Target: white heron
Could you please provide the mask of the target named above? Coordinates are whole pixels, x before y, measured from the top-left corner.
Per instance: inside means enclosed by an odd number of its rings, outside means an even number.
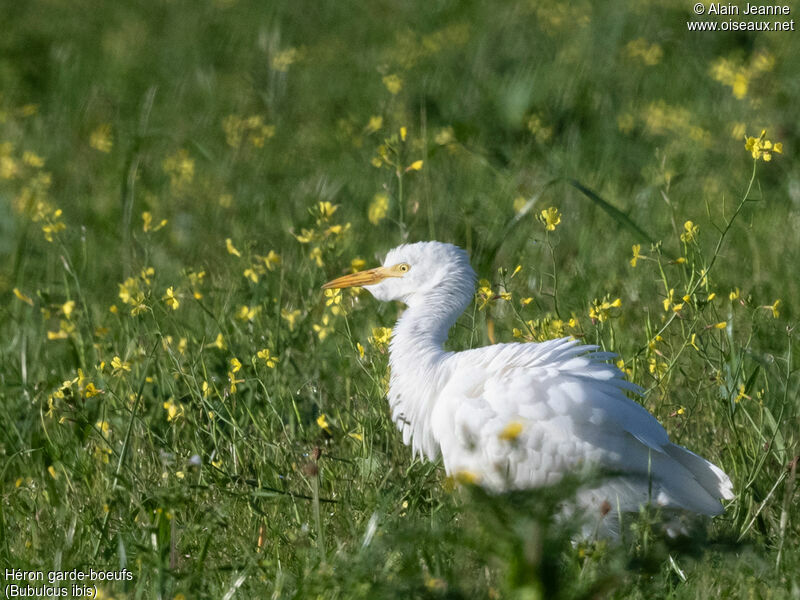
[[[663,427],[644,407],[625,396],[625,391],[640,393],[639,387],[625,380],[622,372],[607,361],[614,356],[566,337],[539,343],[505,343],[457,352],[443,350],[448,331],[473,298],[476,277],[465,251],[448,243],[422,242],[402,245],[389,252],[382,266],[340,277],[323,285],[325,289],[364,286],[379,301],[402,301],[407,307],[394,326],[390,347],[391,376],[388,396],[392,417],[412,451],[434,461],[441,455],[447,475],[467,474],[468,478],[496,491],[531,488],[555,483],[573,469],[592,464],[614,474],[578,495],[579,506],[596,516],[636,511],[647,502],[671,511],[716,515],[724,511],[720,500],[733,498],[732,481],[719,467],[671,441]],[[605,518],[604,530],[613,535],[614,519]]]

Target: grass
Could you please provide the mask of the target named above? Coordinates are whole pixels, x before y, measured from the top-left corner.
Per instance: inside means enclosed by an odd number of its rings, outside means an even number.
[[[592,598],[796,597],[800,588],[797,509],[799,280],[797,127],[798,39],[794,33],[690,33],[684,3],[487,3],[315,4],[237,0],[64,4],[37,0],[6,6],[0,48],[0,410],[0,570],[132,572],[131,580],[98,584],[103,598],[393,597]],[[554,523],[551,517],[575,484],[497,498],[447,480],[440,465],[415,460],[392,424],[385,399],[387,331],[400,310],[363,294],[322,295],[320,284],[362,263],[369,267],[395,244],[436,238],[466,247],[484,283],[451,335],[451,349],[570,334],[618,353],[629,377],[648,391],[642,400],[678,442],[721,465],[734,479],[736,497],[692,544],[675,546],[661,536],[649,510],[630,520],[622,544],[571,543],[573,523]],[[743,140],[763,130],[784,152],[754,161]]]

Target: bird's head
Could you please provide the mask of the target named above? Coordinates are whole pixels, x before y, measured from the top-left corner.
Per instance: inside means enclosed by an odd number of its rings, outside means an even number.
[[[336,289],[350,287],[365,287],[377,299],[383,301],[399,300],[410,306],[437,296],[449,296],[452,300],[459,299],[466,306],[473,294],[476,275],[470,265],[468,257],[464,250],[451,244],[432,241],[401,245],[389,251],[382,266],[354,273],[332,280],[324,285],[323,289]]]

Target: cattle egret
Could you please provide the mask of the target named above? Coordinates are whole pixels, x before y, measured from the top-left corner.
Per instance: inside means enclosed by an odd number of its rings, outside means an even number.
[[[437,241],[401,245],[389,252],[382,266],[340,277],[322,286],[326,289],[365,287],[379,301],[402,301],[407,307],[393,329],[390,347],[391,376],[388,397],[393,419],[413,452],[434,461],[441,455],[447,475],[465,477],[495,491],[532,488],[556,483],[567,473],[587,464],[601,468],[610,475],[578,493],[578,504],[591,515],[636,511],[647,502],[671,511],[716,515],[724,510],[719,498],[732,499],[732,481],[718,466],[670,441],[664,428],[644,407],[625,396],[625,391],[641,393],[641,388],[625,380],[622,372],[607,361],[615,355],[566,337],[539,343],[504,343],[452,353],[442,349],[450,328],[472,300],[476,276],[463,249]],[[613,519],[606,518],[607,529],[613,536]]]

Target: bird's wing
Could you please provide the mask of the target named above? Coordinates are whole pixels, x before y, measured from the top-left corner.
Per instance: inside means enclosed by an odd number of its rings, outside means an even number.
[[[665,430],[647,410],[625,396],[624,390],[639,391],[638,387],[626,381],[619,369],[607,362],[613,355],[566,338],[537,344],[502,344],[454,354],[451,359],[451,375],[432,414],[432,426],[441,448],[448,473],[469,472],[496,489],[534,487],[555,482],[566,472],[581,464],[594,464],[643,481],[645,491],[656,481],[657,503],[712,514],[722,509],[717,498],[725,496],[725,485],[731,483],[722,471],[707,461],[671,443]]]

